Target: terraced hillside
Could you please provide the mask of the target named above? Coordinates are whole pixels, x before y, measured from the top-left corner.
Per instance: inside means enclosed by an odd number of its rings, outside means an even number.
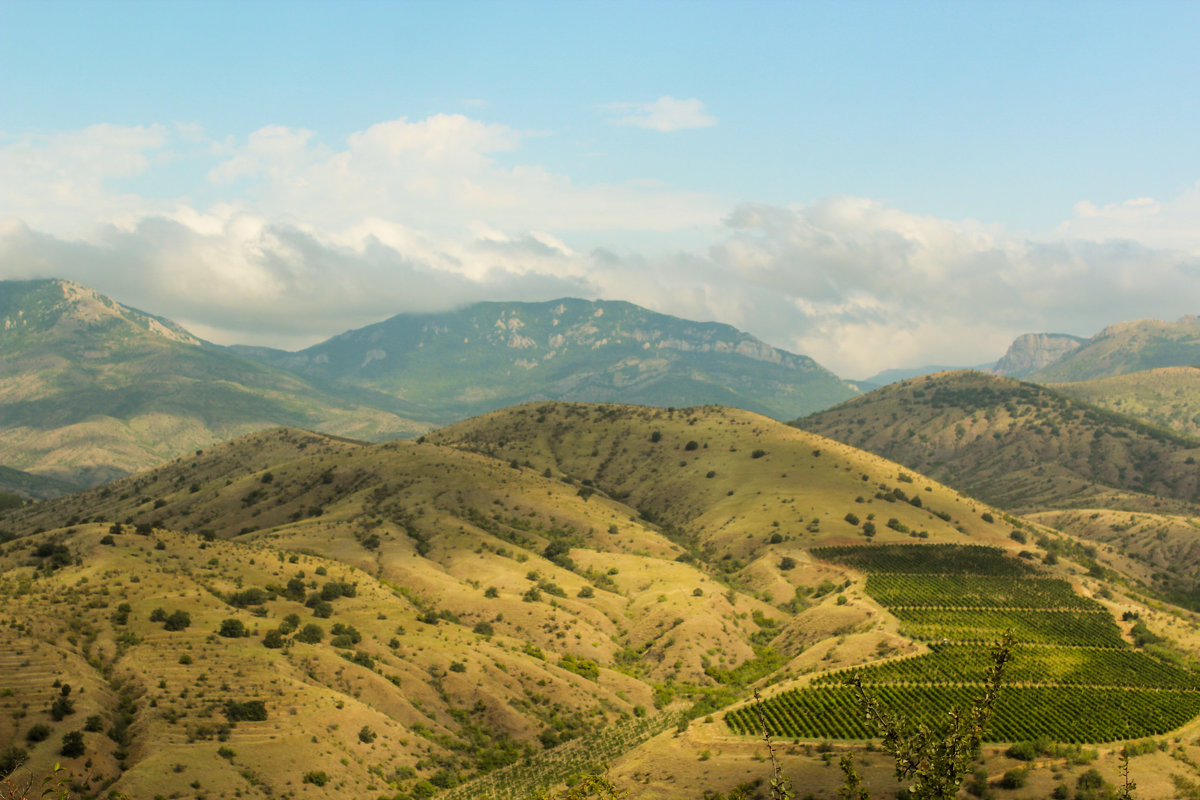
[[[1038,385],[971,372],[953,372],[921,377],[889,386],[797,421],[798,426],[887,457],[996,505],[1021,512],[1060,508],[1109,508],[1166,513],[1193,513],[1200,498],[1200,473],[1193,464],[1200,455],[1200,442],[1085,403]]]
[[[833,664],[858,663],[880,647],[906,648],[862,595],[847,590],[841,569],[811,560],[807,544],[867,540],[869,517],[878,509],[881,540],[1002,541],[1005,530],[981,518],[986,508],[884,461],[750,413],[717,408],[674,411],[632,407],[549,404],[512,409],[426,439],[373,445],[282,428],[202,450],[154,470],[65,498],[11,510],[0,518],[1,634],[10,653],[52,666],[53,679],[75,687],[75,712],[54,720],[51,673],[0,688],[0,708],[30,708],[30,718],[10,715],[0,738],[27,748],[36,765],[50,763],[64,734],[81,730],[99,790],[153,797],[194,778],[209,797],[392,792],[445,788],[599,730],[678,713],[702,713],[739,698],[751,682],[814,669],[812,647],[835,638],[849,643]],[[544,430],[554,450],[500,455],[512,443],[540,444],[526,429]],[[925,499],[922,505],[896,499],[901,485]],[[34,723],[50,728],[44,740],[24,741]],[[100,731],[84,726],[97,715]]]
[[[1017,645],[1003,691],[987,738],[993,741],[1022,741],[1042,738],[1062,742],[1100,742],[1160,735],[1190,722],[1200,711],[1200,675],[1130,648],[1108,610],[1097,601],[1076,594],[1068,582],[1044,575],[1027,562],[1009,557],[996,549],[944,545],[819,548],[813,555],[868,573],[864,590],[899,620],[901,634],[931,643],[930,653],[886,662],[850,672],[893,710],[931,724],[955,707],[966,708],[981,690],[991,656],[985,643],[1010,629]],[[763,711],[775,736],[856,739],[870,738],[875,734],[856,709],[854,688],[842,685],[849,674],[833,672],[818,677],[811,686],[777,694],[765,702]],[[755,707],[744,707],[726,714],[725,721],[736,732],[756,736],[759,726]]]
[[[1067,602],[1061,579],[1103,589],[1076,545],[881,458],[754,414],[716,407],[672,410],[622,406],[545,403],[505,410],[411,441],[371,444],[287,429],[247,436],[80,494],[5,511],[0,521],[0,653],[0,746],[25,749],[35,770],[62,759],[72,775],[89,775],[84,796],[328,797],[525,795],[606,760],[646,797],[698,796],[705,790],[727,792],[762,771],[751,742],[718,732],[718,710],[764,687],[924,650],[904,633],[938,636],[948,621],[900,618],[878,601],[910,589],[814,554],[811,548],[926,543],[1025,550],[1044,565],[1035,576],[1002,576],[1013,604]],[[694,768],[699,749],[684,760],[643,756],[722,734],[711,774]],[[836,772],[797,751],[794,763],[814,792],[832,793]],[[1104,631],[1103,615],[1081,599],[1067,614]],[[935,591],[995,602],[943,577]],[[58,753],[67,734],[78,734],[85,753],[65,758]],[[1106,569],[1120,565],[1117,555],[1099,552]],[[1147,607],[1125,597],[1114,609]],[[1173,622],[1146,617],[1162,633]]]

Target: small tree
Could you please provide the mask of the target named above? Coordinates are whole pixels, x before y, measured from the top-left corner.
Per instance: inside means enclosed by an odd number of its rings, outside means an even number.
[[[241,620],[234,618],[226,618],[221,622],[218,633],[221,637],[230,638],[238,638],[250,635]]]
[[[84,755],[86,751],[83,735],[81,731],[73,731],[66,733],[63,737],[60,755],[67,758],[76,758]]]
[[[849,682],[854,686],[864,715],[881,735],[883,749],[895,757],[897,778],[912,781],[907,793],[914,800],[950,800],[957,796],[959,787],[978,753],[984,731],[991,718],[1005,669],[1011,657],[1012,633],[1007,631],[994,648],[984,691],[966,712],[955,709],[949,714],[949,724],[945,729],[935,730],[924,724],[914,726],[912,722],[884,708],[864,687],[860,676],[856,675]],[[843,797],[865,800],[867,796],[848,758],[841,765],[848,778],[843,792],[853,789],[854,794],[843,793]]]

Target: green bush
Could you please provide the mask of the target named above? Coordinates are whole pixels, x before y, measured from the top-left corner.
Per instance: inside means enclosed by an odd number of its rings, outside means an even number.
[[[218,630],[218,635],[225,638],[241,638],[250,634],[241,620],[234,618],[227,618],[222,621]]]
[[[75,758],[83,756],[86,750],[82,731],[73,731],[64,734],[61,747],[59,752],[63,757],[70,758]]]
[[[323,629],[318,625],[310,623],[299,630],[294,637],[297,641],[308,644],[314,644],[318,643],[323,639],[324,633]]]

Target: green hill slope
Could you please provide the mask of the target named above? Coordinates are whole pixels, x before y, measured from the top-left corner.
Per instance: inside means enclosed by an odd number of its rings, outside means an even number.
[[[1200,318],[1188,316],[1176,321],[1144,320],[1114,324],[1059,360],[1028,376],[1030,380],[1051,383],[1089,380],[1166,367],[1200,365]]]
[[[1200,499],[1200,475],[1192,464],[1200,452],[1198,442],[1089,405],[1042,386],[971,372],[952,372],[915,379],[885,387],[834,408],[797,421],[796,425],[880,454],[988,501],[1015,511],[1089,507],[1152,510],[1191,509]]]
[[[283,423],[367,438],[381,438],[419,431],[422,426],[389,413],[367,408],[320,392],[295,377],[202,342],[173,323],[123,306],[69,280],[0,281],[0,460],[10,467],[79,484],[93,484],[157,464],[178,454],[236,435]]]
[[[392,408],[408,415],[447,423],[530,400],[604,401],[669,406],[720,404],[741,407],[784,420],[852,397],[857,390],[809,358],[779,350],[724,324],[694,322],[652,312],[626,302],[565,299],[542,303],[480,303],[455,311],[436,314],[405,314],[342,335],[294,354],[246,347],[241,352],[336,387],[367,389],[394,397]]]
[[[1053,389],[1097,406],[1121,413],[1150,424],[1193,437],[1200,437],[1200,367],[1165,367],[1156,369],[1085,381],[1053,384]]]

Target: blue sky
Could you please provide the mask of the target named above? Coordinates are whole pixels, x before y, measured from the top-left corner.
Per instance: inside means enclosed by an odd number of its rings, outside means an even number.
[[[1090,334],[1118,319],[1195,313],[1200,279],[1200,5],[1193,3],[602,3],[0,2],[0,278],[59,273],[175,318],[215,340],[298,346],[393,313],[484,299],[542,299],[559,294],[617,297],[683,316],[726,321],[853,377],[896,365],[985,362],[1026,329]]]

